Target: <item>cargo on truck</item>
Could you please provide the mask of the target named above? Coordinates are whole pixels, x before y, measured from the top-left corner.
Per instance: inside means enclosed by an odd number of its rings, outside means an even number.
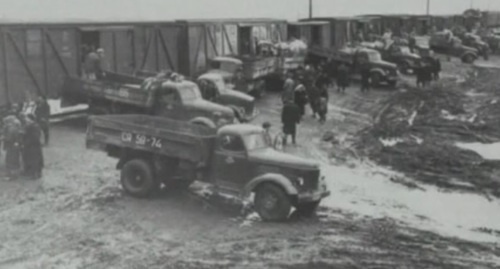
[[[406,74],[413,72],[418,67],[421,60],[421,57],[416,53],[411,52],[410,48],[406,45],[399,44],[396,42],[387,45],[382,42],[363,42],[360,46],[376,50],[381,54],[383,60],[397,65],[401,73]]]
[[[141,115],[113,115],[91,117],[88,127],[86,141],[87,148],[105,151],[111,157],[118,159],[117,169],[121,170],[121,184],[128,194],[138,197],[147,197],[159,189],[161,184],[168,188],[187,188],[193,181],[197,180],[213,184],[219,192],[236,196],[244,199],[254,194],[255,209],[262,219],[268,221],[283,221],[289,216],[292,206],[305,215],[313,214],[322,199],[329,195],[324,179],[321,175],[319,165],[315,162],[276,151],[267,144],[261,127],[243,124],[227,125],[217,130],[164,118]]]
[[[463,45],[462,41],[458,38],[450,31],[435,32],[430,38],[429,43],[430,48],[436,52],[448,55],[457,57],[465,63],[473,63],[478,57],[478,50],[474,48]]]
[[[114,73],[106,72],[104,78],[100,80],[93,80],[76,77],[66,77],[63,98],[63,102],[71,104],[88,103],[90,114],[106,115],[111,114],[127,114],[131,113],[153,115],[194,123],[214,128],[220,127],[226,124],[232,123],[237,120],[232,109],[203,99],[196,83],[177,77],[155,77],[146,79]]]

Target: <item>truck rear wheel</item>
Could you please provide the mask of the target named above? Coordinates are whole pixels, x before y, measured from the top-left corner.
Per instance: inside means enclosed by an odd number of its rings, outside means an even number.
[[[372,86],[376,87],[379,86],[380,86],[381,80],[381,75],[379,73],[373,72],[375,73],[372,73],[370,77]]]
[[[144,198],[149,196],[158,189],[158,183],[155,178],[153,168],[150,163],[144,160],[140,159],[134,159],[125,163],[121,171],[121,183],[123,188],[126,192],[132,196],[140,198]]]
[[[313,216],[316,212],[318,207],[321,200],[318,200],[318,201],[303,203],[296,205],[296,210],[297,212],[300,216],[309,217]]]
[[[272,184],[264,184],[257,189],[255,199],[255,207],[257,212],[263,221],[283,221],[287,219],[290,213],[291,209],[291,199],[283,189],[279,187]]]
[[[462,58],[462,60],[465,64],[466,63],[470,64],[474,62],[475,61],[475,57],[473,55],[469,54],[468,54],[466,55]]]

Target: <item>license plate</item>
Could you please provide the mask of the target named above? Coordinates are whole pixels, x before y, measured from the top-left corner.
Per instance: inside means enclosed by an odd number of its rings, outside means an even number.
[[[129,143],[140,146],[144,146],[161,149],[162,147],[162,139],[151,136],[126,132],[122,132],[121,137],[122,142]]]

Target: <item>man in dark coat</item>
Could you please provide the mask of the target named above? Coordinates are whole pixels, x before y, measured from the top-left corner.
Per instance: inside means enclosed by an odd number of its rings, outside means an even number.
[[[361,67],[361,92],[369,91],[370,89],[370,68],[368,64],[369,63],[363,63]]]
[[[433,58],[433,79],[437,81],[440,77],[441,68],[441,64],[440,59],[436,57],[437,58]]]
[[[300,116],[303,117],[305,113],[305,107],[307,103],[307,93],[304,84],[299,82],[299,83],[295,89],[294,94],[294,101],[298,108],[299,108]]]
[[[35,113],[36,121],[40,127],[42,131],[44,137],[44,141],[45,145],[48,145],[49,141],[49,127],[50,111],[50,107],[45,97],[40,97],[37,102],[36,107]]]
[[[284,106],[282,112],[281,118],[282,118],[284,138],[283,139],[283,145],[286,145],[288,136],[291,135],[292,137],[292,142],[295,146],[296,142],[296,126],[300,121],[300,112],[298,107],[292,102],[287,102]]]
[[[342,63],[339,67],[337,73],[337,80],[338,92],[345,93],[346,87],[348,86],[349,82],[349,71],[346,65]]]
[[[44,161],[42,149],[42,145],[40,141],[41,132],[40,128],[36,122],[35,116],[31,115],[27,116],[23,142],[23,150],[22,154],[23,158],[25,174],[29,179],[37,179],[41,178],[42,174],[42,170],[44,165]]]
[[[284,86],[282,96],[282,101],[284,105],[287,101],[293,101],[294,99],[295,82],[293,78],[294,74],[292,72],[288,72],[287,75],[287,77],[284,83]]]

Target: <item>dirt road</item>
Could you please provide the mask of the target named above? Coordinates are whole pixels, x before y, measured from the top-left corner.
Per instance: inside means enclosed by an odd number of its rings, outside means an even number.
[[[167,193],[151,200],[139,200],[122,195],[118,181],[118,173],[114,168],[116,161],[99,152],[84,150],[84,120],[74,120],[53,125],[53,143],[45,149],[47,168],[42,181],[0,181],[0,268],[197,268],[464,268],[498,268],[500,264],[500,203],[475,194],[444,192],[434,187],[416,183],[397,174],[364,161],[348,157],[347,152],[330,154],[333,149],[345,150],[351,141],[350,136],[361,128],[368,126],[390,92],[381,90],[363,95],[353,88],[344,96],[332,92],[329,120],[325,125],[319,125],[309,114],[305,117],[299,132],[299,146],[285,148],[288,152],[315,159],[322,163],[332,194],[323,204],[316,219],[299,219],[293,216],[290,222],[282,224],[263,223],[253,214],[242,218],[232,206],[208,204],[193,195]],[[272,121],[274,130],[279,128],[280,103],[277,95],[267,95],[259,103],[261,114],[255,122]],[[321,138],[328,130],[336,136],[337,144],[321,142]]]

